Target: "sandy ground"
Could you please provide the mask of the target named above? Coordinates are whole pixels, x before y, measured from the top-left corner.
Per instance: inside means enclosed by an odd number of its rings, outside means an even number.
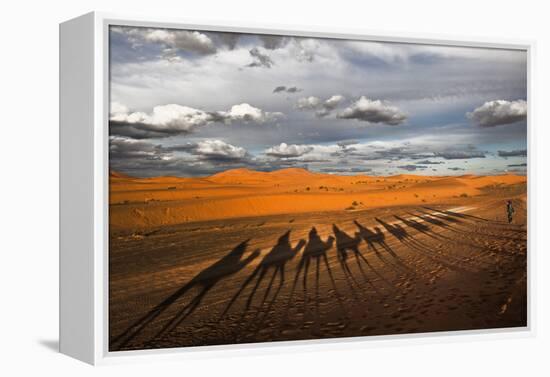
[[[525,177],[514,175],[487,176],[435,177],[411,175],[401,175],[389,177],[354,176],[341,176],[314,173],[301,169],[285,169],[268,173],[252,171],[245,169],[235,169],[204,178],[187,178],[163,177],[136,179],[112,173],[110,181],[110,229],[133,229],[200,221],[281,214],[295,214],[309,212],[352,210],[390,206],[435,203],[458,197],[479,195],[489,188],[525,183]]]
[[[487,177],[488,183],[467,196],[448,194],[430,201],[368,208],[358,205],[353,208],[247,217],[231,217],[207,221],[189,221],[172,225],[116,224],[111,227],[110,244],[110,350],[119,350],[340,337],[525,326],[527,321],[526,304],[526,186],[516,176],[502,176],[506,182],[495,182],[495,177]],[[505,201],[512,198],[516,211],[513,223],[509,225],[505,218]],[[133,203],[118,204],[131,214]],[[396,181],[408,179],[423,180],[417,177],[399,177]],[[415,192],[419,190],[416,182],[409,182]],[[481,179],[466,176],[463,180]]]

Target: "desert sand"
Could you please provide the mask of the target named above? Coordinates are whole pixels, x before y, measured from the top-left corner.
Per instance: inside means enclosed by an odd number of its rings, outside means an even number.
[[[526,326],[527,268],[526,177],[513,175],[441,177],[410,175],[383,177],[317,174],[300,169],[288,169],[268,173],[237,169],[203,178],[182,178],[174,177],[136,178],[110,172],[110,217],[109,296],[110,350],[118,350],[376,335]],[[515,209],[513,223],[506,221],[505,202],[511,199]]]
[[[306,170],[293,168],[270,172],[260,172],[243,169],[231,170],[204,178],[189,178],[163,177],[140,179],[133,178],[116,173],[110,173],[110,224],[113,229],[143,228],[188,222],[281,214],[292,214],[323,211],[358,210],[369,208],[432,203],[461,196],[476,196],[493,187],[525,183],[525,177],[516,175],[440,177],[401,175],[386,177],[356,176],[341,176],[313,173]]]

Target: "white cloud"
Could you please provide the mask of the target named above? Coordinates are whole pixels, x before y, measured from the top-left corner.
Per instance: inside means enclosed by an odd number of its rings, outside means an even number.
[[[315,109],[319,107],[321,103],[322,102],[320,98],[313,96],[308,96],[310,97],[306,97],[298,99],[296,107],[303,110],[308,109]]]
[[[202,126],[213,120],[212,115],[204,111],[185,106],[174,104],[163,105],[155,106],[152,113],[138,112],[128,112],[128,109],[119,104],[115,107],[119,110],[126,109],[126,112],[111,113],[111,120],[118,122],[132,124],[140,124],[145,125],[152,130],[188,132],[195,127]]]
[[[490,127],[514,123],[526,119],[527,115],[527,102],[523,100],[510,101],[502,100],[487,101],[481,106],[466,114],[469,119],[476,124],[482,127]]]
[[[320,97],[311,96],[298,99],[296,106],[297,109],[304,110],[317,110],[315,114],[319,117],[323,117],[328,115],[345,100],[344,96],[340,95],[333,95],[329,98],[323,101]]]
[[[309,145],[301,145],[291,144],[289,145],[284,142],[277,146],[274,146],[265,150],[265,154],[276,157],[298,157],[310,152],[315,148]]]
[[[236,159],[241,159],[246,157],[247,153],[246,149],[232,145],[221,140],[205,140],[197,143],[193,153],[199,155],[209,158]]]
[[[332,109],[331,110],[335,108],[345,99],[344,96],[340,95],[334,95],[332,96],[324,102],[323,106],[328,109]]]
[[[372,123],[381,123],[389,125],[398,125],[404,122],[408,117],[398,108],[385,103],[379,100],[372,100],[362,95],[362,97],[337,115],[338,118],[345,119],[355,119]]]
[[[111,99],[118,102],[111,107],[111,134],[131,136],[135,138],[164,138],[154,142],[165,147],[214,138],[260,153],[252,166],[264,170],[299,162],[315,169],[327,167],[381,164],[385,167],[399,162],[399,166],[427,159],[462,164],[460,157],[472,157],[475,152],[469,152],[466,143],[479,147],[490,142],[496,150],[523,148],[522,123],[496,129],[470,126],[456,120],[457,111],[462,115],[491,100],[525,98],[525,51],[445,47],[373,42],[355,42],[338,40],[284,37],[262,42],[259,36],[218,35],[214,32],[188,32],[190,38],[202,34],[215,43],[216,53],[183,52],[175,47],[176,40],[169,29],[146,37],[115,34],[111,40],[115,58],[111,62]],[[358,111],[349,113],[362,95],[374,103],[379,99],[379,108],[392,107],[407,117],[410,127],[378,127],[375,133],[368,132],[357,124],[385,124]],[[172,126],[117,122],[127,120],[138,122],[154,118],[153,105],[184,104],[190,111],[187,116],[166,117],[188,131],[172,131]],[[283,141],[291,145],[321,144],[303,156],[283,158],[265,155],[266,148],[280,145]],[[437,143],[419,142],[408,145],[398,143],[377,150],[376,143],[363,144],[376,138],[387,141],[413,136],[442,135],[443,140]],[[243,68],[257,59],[249,51],[255,47],[273,63],[270,68]],[[197,162],[197,168],[210,173],[207,162],[198,155],[184,154],[186,158]],[[336,145],[338,141],[355,139],[359,142],[346,148]],[[284,112],[284,119],[276,125],[267,121],[278,117],[275,112]],[[297,98],[311,96],[317,99],[304,101],[301,109],[296,102]],[[442,154],[449,149],[467,150],[467,153]],[[289,85],[303,90],[296,95],[290,95]],[[488,154],[487,158],[468,161],[486,164],[492,155]],[[175,60],[165,59],[171,53],[177,54]],[[265,126],[249,126],[242,123],[261,124],[266,122]],[[471,140],[459,141],[462,135],[468,135]],[[221,40],[227,36],[231,36],[231,44]],[[338,94],[346,97],[335,104]],[[337,113],[346,114],[348,118],[337,118]],[[387,120],[391,123],[400,123],[390,116]],[[232,166],[244,163],[233,159]],[[330,160],[335,163],[330,165],[319,160]],[[227,167],[224,160],[217,170]],[[367,121],[351,122],[349,118]],[[132,43],[141,44],[132,50]],[[316,117],[328,117],[320,122]],[[144,166],[152,162],[146,159]]]
[[[266,112],[258,108],[252,106],[246,103],[244,103],[237,105],[233,105],[229,111],[225,112],[217,112],[227,121],[238,121],[262,123],[275,120],[283,116],[283,114],[278,112]]]
[[[138,28],[124,28],[114,28],[115,32],[123,33],[127,35],[134,45],[138,45],[144,42],[159,43],[169,49],[167,53],[178,51],[176,50],[188,51],[200,54],[211,54],[216,52],[216,48],[212,40],[206,35],[197,31],[177,30],[160,29]]]

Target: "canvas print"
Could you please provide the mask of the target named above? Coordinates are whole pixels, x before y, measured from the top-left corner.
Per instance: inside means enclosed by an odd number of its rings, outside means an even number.
[[[110,26],[109,33],[109,350],[114,351],[469,330],[524,327],[527,323],[527,52],[518,50],[174,29]]]

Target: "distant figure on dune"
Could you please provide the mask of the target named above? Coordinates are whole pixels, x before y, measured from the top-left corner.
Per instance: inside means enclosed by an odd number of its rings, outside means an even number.
[[[508,223],[512,223],[513,219],[513,214],[515,213],[515,209],[513,208],[512,201],[510,200],[508,200],[506,205],[506,209],[507,215]]]

